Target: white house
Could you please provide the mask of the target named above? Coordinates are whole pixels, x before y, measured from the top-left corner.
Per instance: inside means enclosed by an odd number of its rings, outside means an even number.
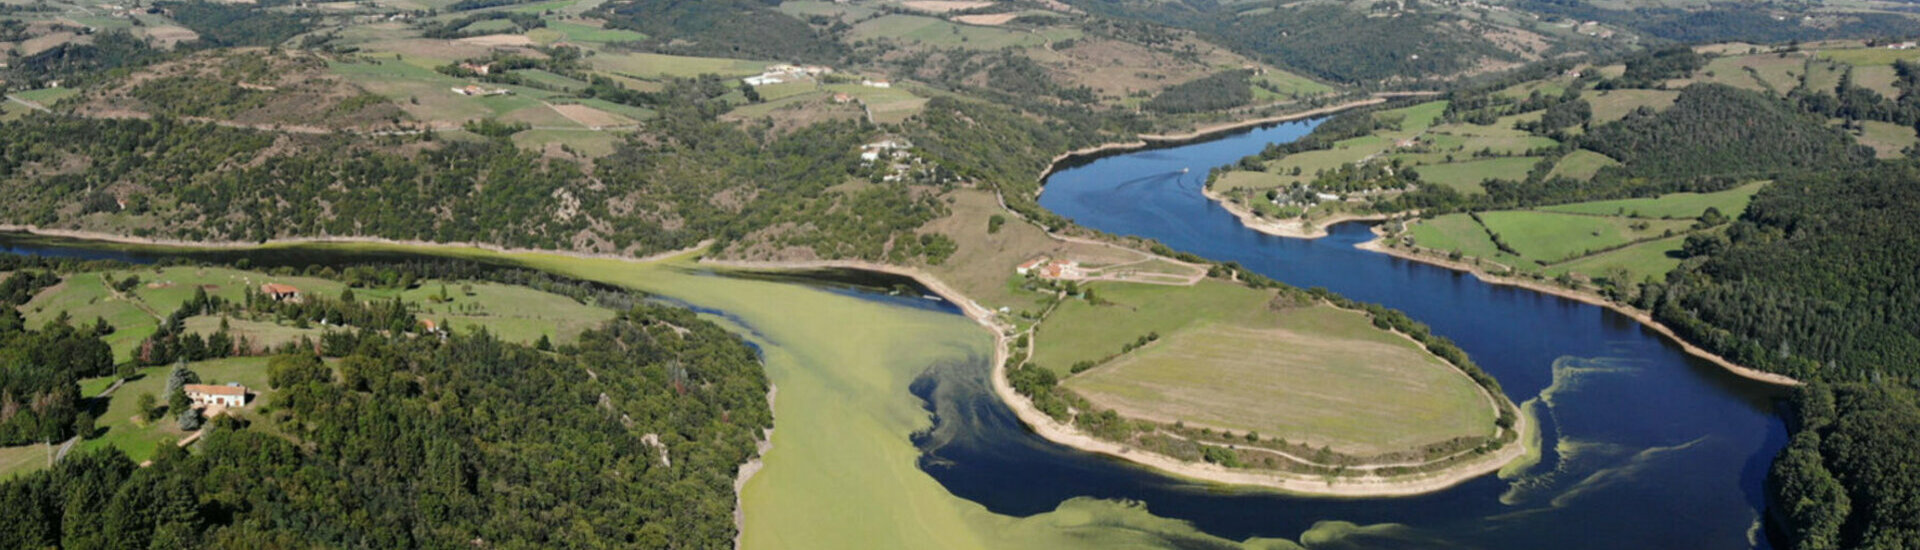
[[[235,407],[244,405],[246,401],[247,389],[237,384],[232,384],[223,386],[217,385],[192,384],[183,386],[183,391],[195,404],[204,405],[220,405],[226,407]]]
[[[860,83],[864,86],[876,88],[891,88],[891,82],[884,80],[864,80]]]

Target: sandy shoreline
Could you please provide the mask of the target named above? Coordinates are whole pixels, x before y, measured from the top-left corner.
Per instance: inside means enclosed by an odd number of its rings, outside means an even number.
[[[931,274],[916,268],[846,260],[775,262],[701,260],[700,264],[740,269],[800,269],[845,268],[870,270],[914,278],[929,290],[960,307],[968,317],[995,336],[991,384],[995,393],[1029,429],[1047,440],[1076,449],[1120,458],[1171,476],[1207,482],[1275,489],[1284,492],[1321,496],[1356,497],[1411,496],[1439,491],[1496,471],[1527,454],[1524,440],[1534,420],[1520,413],[1513,428],[1522,437],[1485,456],[1438,471],[1398,476],[1354,476],[1331,478],[1326,476],[1227,468],[1211,464],[1191,462],[1099,439],[1044,414],[1011,387],[1006,370],[1011,344],[1008,327],[997,322],[992,310],[971,300]]]
[[[1168,143],[1176,143],[1195,140],[1216,134],[1328,114],[1355,108],[1383,103],[1393,96],[1377,94],[1372,98],[1296,112],[1248,120],[1215,124],[1179,134],[1140,134],[1135,141],[1103,144],[1079,149],[1056,155],[1038,177],[1042,183],[1060,168],[1062,163],[1076,158],[1136,150]]]
[[[1384,237],[1376,226],[1374,239],[1356,244],[1356,248],[1384,254],[1407,260],[1472,274],[1481,281],[1491,284],[1516,287],[1578,301],[1605,308],[1631,318],[1680,346],[1686,353],[1708,361],[1734,374],[1754,381],[1783,386],[1796,386],[1802,383],[1789,376],[1762,371],[1734,363],[1719,355],[1698,346],[1682,338],[1669,327],[1651,317],[1649,313],[1605,299],[1593,293],[1559,287],[1532,280],[1494,275],[1468,263],[1449,260],[1401,249],[1384,246]]]

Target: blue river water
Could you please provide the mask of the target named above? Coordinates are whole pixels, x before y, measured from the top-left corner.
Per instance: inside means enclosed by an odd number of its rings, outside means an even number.
[[[1156,515],[1190,521],[1206,532],[1238,541],[1252,536],[1297,539],[1311,528],[1345,522],[1365,527],[1343,544],[1373,547],[1567,548],[1769,548],[1760,523],[1766,466],[1786,441],[1785,426],[1773,409],[1782,391],[1732,375],[1683,351],[1631,319],[1597,306],[1520,289],[1486,284],[1466,274],[1353,248],[1373,236],[1363,223],[1339,224],[1323,239],[1307,240],[1273,237],[1244,228],[1232,214],[1203,197],[1199,189],[1208,170],[1310,132],[1317,120],[1266,127],[1198,143],[1106,157],[1058,171],[1048,179],[1040,204],[1095,230],[1156,239],[1172,248],[1242,265],[1291,285],[1325,287],[1346,296],[1401,309],[1456,342],[1500,382],[1516,404],[1535,400],[1546,447],[1539,464],[1507,479],[1489,475],[1438,493],[1404,498],[1362,499],[1311,498],[1194,485],[1046,442],[1028,432],[983,387],[983,377],[933,371],[915,386],[939,421],[932,433],[920,435],[924,468],[953,492],[1002,513],[1024,515],[1048,511],[1064,499],[1082,495],[1139,501]]]

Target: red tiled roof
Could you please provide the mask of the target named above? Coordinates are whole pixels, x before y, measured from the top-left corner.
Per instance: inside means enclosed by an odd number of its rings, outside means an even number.
[[[298,293],[299,289],[289,285],[274,283],[262,284],[261,290],[265,293],[275,295],[286,294],[291,294]]]

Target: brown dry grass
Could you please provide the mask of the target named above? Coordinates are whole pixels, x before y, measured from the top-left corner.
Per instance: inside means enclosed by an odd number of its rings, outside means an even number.
[[[983,14],[958,16],[951,18],[956,22],[973,25],[988,26],[997,26],[1002,25],[1018,17],[1019,13],[1001,13],[999,14]]]
[[[1037,255],[1075,259],[1083,263],[1112,264],[1132,262],[1141,259],[1141,254],[1098,245],[1056,240],[1034,225],[1023,222],[1000,208],[992,192],[975,189],[960,189],[951,193],[950,215],[922,226],[922,232],[939,232],[953,238],[959,246],[957,252],[941,265],[927,267],[938,277],[984,305],[991,307],[1010,306],[1017,310],[1031,302],[1036,296],[1031,293],[1015,293],[1007,284],[1018,264]],[[997,233],[988,233],[989,218],[996,214],[1006,217],[1006,221]]]
[[[636,124],[636,121],[623,116],[580,104],[551,104],[550,107],[565,117],[590,128],[599,128],[613,126],[623,126]]]
[[[497,46],[531,46],[536,45],[532,39],[522,34],[496,34],[463,38],[457,40],[457,42],[490,47]]]

